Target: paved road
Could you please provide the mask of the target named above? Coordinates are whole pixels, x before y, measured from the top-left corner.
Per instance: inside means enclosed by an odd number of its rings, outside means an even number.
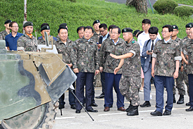
[[[126,2],[126,0],[107,0],[105,1],[116,2],[121,4],[125,4]],[[154,3],[158,0],[151,0],[147,0],[147,4],[149,9],[150,7],[149,1],[150,1],[150,2],[153,7]],[[178,4],[179,6],[183,6],[185,4]],[[189,5],[185,5],[188,6],[189,6],[193,8],[193,6]]]
[[[116,2],[121,4],[125,4],[126,2],[126,0],[107,0],[105,1]],[[153,4],[158,0],[150,0],[152,7],[153,5]],[[147,4],[150,9],[150,7],[149,0],[147,0]]]
[[[96,99],[96,103],[99,105],[96,109],[100,112],[96,113],[90,113],[92,117],[93,117],[95,121],[92,121],[89,117],[83,110],[80,114],[76,114],[74,109],[70,109],[68,102],[68,93],[66,93],[66,102],[65,109],[63,109],[63,116],[61,116],[59,111],[57,111],[57,114],[55,122],[53,129],[76,129],[74,128],[83,129],[173,129],[192,129],[193,125],[193,117],[192,112],[186,112],[185,109],[188,108],[184,104],[180,105],[178,104],[174,104],[174,107],[171,116],[167,116],[155,117],[151,116],[150,113],[151,112],[155,110],[155,89],[156,88],[152,87],[152,93],[151,91],[152,98],[151,102],[152,106],[147,108],[139,108],[139,115],[137,116],[128,116],[127,117],[126,112],[123,112],[117,111],[116,102],[116,95],[114,91],[114,103],[113,108],[111,108],[109,112],[105,112],[103,111],[104,99]],[[94,93],[98,96],[101,92],[101,87],[96,87],[95,89],[96,93]],[[141,98],[140,102],[143,103],[143,92],[140,92],[140,96]],[[129,104],[127,100],[125,100],[125,107],[127,108]],[[185,98],[185,102],[188,102],[188,97],[186,94]],[[165,101],[167,96],[165,91],[164,99],[165,98],[164,102]],[[176,95],[177,100],[179,97],[179,95]]]

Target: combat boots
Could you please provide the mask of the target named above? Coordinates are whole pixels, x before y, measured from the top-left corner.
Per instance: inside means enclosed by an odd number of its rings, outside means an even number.
[[[126,112],[130,112],[130,111],[133,107],[131,104],[131,102],[129,106],[126,110]]]
[[[180,95],[180,97],[178,101],[177,100],[177,104],[184,104],[184,95]]]
[[[127,111],[127,114],[128,116],[132,116],[139,115],[138,110],[138,106],[132,106],[132,107],[128,113]]]

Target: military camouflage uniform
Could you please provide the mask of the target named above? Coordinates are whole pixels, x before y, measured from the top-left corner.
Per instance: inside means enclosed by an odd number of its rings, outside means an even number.
[[[46,45],[45,41],[43,38],[36,40],[38,41],[38,45]],[[57,43],[56,42],[53,38],[53,45]],[[51,45],[51,40],[49,44]]]
[[[17,47],[23,47],[25,51],[37,51],[37,40],[33,35],[31,39],[28,35],[24,34],[23,36],[19,37],[19,39],[17,41]]]
[[[79,72],[86,72],[95,73],[95,70],[99,70],[99,66],[98,51],[97,44],[92,40],[89,41],[83,38],[79,40],[74,43],[73,46],[72,56],[73,68],[78,68],[79,70]]]
[[[155,46],[152,56],[152,57],[156,58],[155,69],[155,73],[153,74],[160,76],[164,76],[173,77],[173,73],[175,72],[175,68],[176,64],[175,65],[175,60],[181,60],[181,55],[180,51],[179,44],[174,41],[175,40],[169,39],[171,40],[167,43],[164,43],[164,42],[163,38],[162,40],[158,41]]]
[[[183,81],[184,81],[183,85],[180,86],[184,86],[180,88],[181,90],[182,95],[185,95],[185,85],[184,87],[185,83],[187,87],[187,92],[189,95],[189,84],[188,80],[187,67],[185,63],[183,63],[183,72],[179,71],[183,74],[179,74],[179,77],[178,78]],[[181,40],[180,45],[181,50],[182,52],[182,48],[186,45],[189,44],[189,43],[191,39],[190,40],[187,36]],[[180,90],[179,93],[180,95]]]
[[[141,85],[141,70],[140,53],[140,47],[138,43],[133,39],[128,43],[126,41],[126,46],[123,52],[123,54],[129,53],[133,53],[134,55],[130,58],[128,58],[124,59],[124,63],[122,67],[122,77],[121,77],[119,85],[120,85],[120,91],[123,96],[125,96],[128,101],[130,101],[133,106],[138,106],[139,104],[139,99],[140,101],[139,94],[139,89]]]
[[[5,30],[1,32],[0,33],[0,40],[5,40],[5,36],[9,34],[6,32],[6,30]]]
[[[95,31],[94,34],[92,37],[93,40],[97,43],[99,43],[99,37],[101,36],[100,33],[98,35]]]
[[[72,47],[73,42],[70,40],[68,38],[65,45],[61,40],[56,41],[55,45],[57,50],[59,54],[63,54],[62,55],[63,58],[62,58],[65,63],[70,64],[72,63],[71,57],[72,53],[71,55]]]
[[[173,94],[176,94],[176,87],[178,90],[180,95],[185,95],[185,89],[183,79],[184,79],[183,74],[184,73],[180,71],[180,69],[179,70],[179,75],[177,79],[176,80],[176,86],[174,86],[173,90]],[[174,41],[175,41],[179,44],[177,45],[180,45],[180,47],[181,47],[180,43],[181,43],[181,39],[177,37]],[[181,63],[180,62],[180,67],[179,68],[181,67]],[[181,48],[179,49],[181,50]]]
[[[100,62],[100,66],[103,67],[103,71],[107,73],[114,73],[114,69],[119,65],[120,59],[115,59],[110,56],[110,53],[117,55],[117,56],[122,55],[123,51],[125,47],[125,41],[123,39],[119,38],[119,42],[115,45],[114,44],[112,40],[113,39],[108,38],[110,39],[107,39],[103,42],[101,50]],[[120,69],[117,74],[122,74],[122,69]]]
[[[188,55],[188,62],[189,64],[185,67],[187,67],[187,71],[188,77],[190,80],[187,81],[190,83],[190,84],[188,88],[189,90],[190,104],[191,107],[193,107],[193,87],[192,82],[193,68],[193,39],[191,39],[190,41],[189,39],[189,43],[184,44],[182,49],[184,53],[185,56]]]

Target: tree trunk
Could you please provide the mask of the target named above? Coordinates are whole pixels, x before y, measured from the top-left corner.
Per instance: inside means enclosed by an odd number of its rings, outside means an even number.
[[[126,3],[126,5],[131,5],[135,7],[137,11],[138,12],[147,14],[147,1],[145,0],[127,0]]]

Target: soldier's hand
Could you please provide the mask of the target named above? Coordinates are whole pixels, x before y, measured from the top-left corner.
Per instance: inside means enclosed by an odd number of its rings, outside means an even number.
[[[151,73],[152,77],[154,77],[154,70],[152,70]]]
[[[180,71],[183,72],[183,66],[181,66]]]
[[[175,71],[173,76],[175,80],[177,77],[178,79],[178,71]]]
[[[100,72],[103,72],[103,67],[101,67],[99,68]]]
[[[117,59],[117,56],[111,53],[110,56],[113,58]]]
[[[117,66],[114,70],[114,74],[118,74],[116,73],[121,69],[118,67]]]
[[[78,68],[75,68],[73,69],[74,73],[79,73],[79,72]]]
[[[72,66],[72,64],[66,64],[71,68]]]
[[[99,70],[95,70],[95,75],[99,74],[100,71]]]
[[[183,61],[188,65],[189,64],[188,61]]]

